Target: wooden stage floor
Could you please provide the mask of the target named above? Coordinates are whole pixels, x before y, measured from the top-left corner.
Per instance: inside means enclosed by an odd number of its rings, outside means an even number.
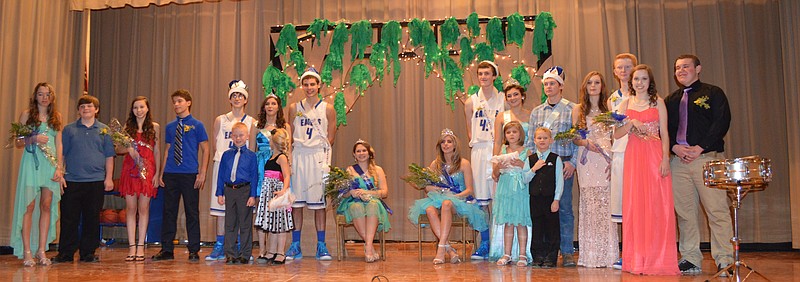
[[[611,269],[578,267],[574,268],[534,269],[527,267],[506,266],[499,267],[487,261],[475,262],[468,261],[458,264],[431,265],[434,252],[432,244],[424,244],[423,261],[417,261],[417,243],[387,243],[387,260],[368,264],[363,261],[363,249],[360,244],[348,244],[347,249],[351,256],[337,262],[334,252],[334,261],[320,262],[309,256],[282,266],[251,265],[226,265],[224,261],[208,262],[201,260],[212,249],[203,247],[200,262],[188,263],[185,246],[176,246],[176,259],[172,261],[152,262],[149,257],[158,252],[159,246],[149,246],[146,253],[148,258],[145,262],[123,262],[128,251],[126,247],[100,248],[97,252],[102,261],[98,263],[63,263],[50,266],[22,267],[22,261],[11,255],[0,256],[0,281],[63,281],[78,282],[99,281],[114,282],[137,281],[347,281],[369,281],[375,276],[382,274],[381,281],[603,281],[704,281],[712,276],[716,269],[709,253],[704,253],[705,258],[702,265],[704,272],[700,275],[667,277],[634,275]],[[772,281],[800,281],[800,252],[751,252],[742,254],[742,259]],[[754,275],[747,281],[765,281]],[[57,252],[51,251],[47,255],[51,257]],[[725,281],[723,278],[711,281]]]

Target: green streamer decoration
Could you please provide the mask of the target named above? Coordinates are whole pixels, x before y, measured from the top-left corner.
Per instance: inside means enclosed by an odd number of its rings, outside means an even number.
[[[273,93],[280,98],[282,102],[282,106],[285,107],[287,102],[286,95],[290,92],[294,90],[297,86],[288,75],[271,65],[265,70],[265,71],[262,77],[262,84],[264,91],[265,96],[269,94],[269,93]]]
[[[548,98],[545,92],[544,91],[544,86],[542,83],[541,88],[541,92],[540,103],[543,104],[547,101]]]
[[[298,44],[296,31],[295,26],[291,24],[286,24],[282,29],[279,35],[278,40],[276,44],[276,57],[282,55],[286,55],[286,48],[288,47],[293,50],[297,50],[297,44]]]
[[[501,20],[497,17],[493,17],[488,23],[486,28],[487,36],[487,41],[489,41],[492,47],[496,51],[501,51],[505,50],[505,38]]]
[[[498,92],[502,92],[503,90],[503,82],[501,76],[498,75],[496,79],[494,80],[493,85],[496,88]]]
[[[532,52],[537,56],[537,58],[541,59],[541,56],[550,52],[549,48],[547,46],[547,41],[553,39],[553,29],[557,27],[555,22],[552,16],[549,12],[543,12],[536,16],[532,48]]]
[[[376,69],[375,77],[378,81],[379,85],[383,86],[382,85],[382,81],[385,75],[387,59],[386,61],[386,48],[383,43],[377,43],[372,46],[372,52],[369,59],[370,65]]]
[[[342,71],[343,69],[342,61],[343,59],[341,53],[330,52],[324,62],[320,75],[321,75],[321,79],[324,84],[330,85],[330,82],[332,82],[332,74],[333,70],[337,70]]]
[[[388,53],[387,56],[387,60],[391,61],[393,73],[393,83],[395,87],[401,71],[399,56],[399,41],[401,40],[402,32],[402,28],[398,21],[390,21],[384,25],[381,32],[381,44],[384,44]]]
[[[460,41],[460,45],[461,49],[460,53],[460,57],[459,59],[461,64],[461,68],[464,69],[471,64],[475,57],[475,53],[472,48],[471,44],[471,40],[467,37],[462,37]]]
[[[469,87],[467,91],[468,96],[475,95],[480,89],[481,88],[477,85],[473,85]]]
[[[354,66],[350,72],[350,79],[349,81],[351,86],[355,86],[358,93],[363,96],[366,89],[370,86],[372,81],[371,79],[371,75],[367,66],[363,64],[358,64]]]
[[[494,62],[495,59],[493,49],[488,43],[482,42],[475,45],[475,53],[476,53],[478,57],[478,61],[481,61],[486,60]]]
[[[506,36],[506,42],[510,44],[513,43],[517,44],[520,49],[524,43],[524,38],[526,30],[522,16],[517,12],[507,17],[507,21],[508,25]]]
[[[347,125],[346,110],[346,104],[345,97],[343,92],[339,91],[340,92],[336,92],[335,97],[334,104],[334,108],[336,112],[336,121],[337,119],[336,125],[337,127],[341,125]]]
[[[305,71],[306,67],[306,62],[303,53],[297,50],[293,50],[290,55],[290,60],[293,62],[295,70],[297,71],[298,77]]]
[[[371,26],[369,22],[365,20],[361,20],[351,25],[350,29],[351,41],[351,61],[355,61],[356,59],[360,59],[364,57],[364,53],[367,47],[368,47],[372,44],[373,34]]]
[[[423,41],[423,33],[424,24],[422,19],[415,18],[408,24],[409,32],[409,37],[411,41],[412,46],[420,46]]]
[[[307,30],[310,33],[314,35],[314,36],[317,40],[317,46],[321,46],[321,39],[322,39],[321,35],[323,36],[327,33],[321,33],[322,30],[327,31],[333,23],[326,19],[323,19],[315,18],[313,22],[309,26]]]
[[[475,38],[479,36],[481,28],[480,28],[478,15],[475,11],[468,16],[466,21],[467,23],[467,27],[468,33],[470,38]]]
[[[410,36],[413,40],[412,44],[415,46],[423,46],[425,57],[425,77],[428,77],[433,69],[433,65],[439,62],[441,54],[441,52],[436,41],[436,37],[429,22],[425,20],[414,19],[409,25],[410,32]]]
[[[443,56],[442,60],[443,62],[442,68],[443,72],[444,89],[445,99],[447,103],[451,108],[451,110],[455,110],[454,98],[457,93],[464,91],[463,71],[457,64],[450,56]]]
[[[526,69],[524,65],[521,64],[511,70],[511,77],[518,81],[521,87],[522,86],[527,92],[528,86],[531,82],[531,78],[530,75]]]
[[[449,17],[442,25],[439,30],[441,34],[441,38],[442,42],[441,43],[442,49],[448,48],[456,44],[460,35],[460,31],[458,25],[458,23],[455,17]]]

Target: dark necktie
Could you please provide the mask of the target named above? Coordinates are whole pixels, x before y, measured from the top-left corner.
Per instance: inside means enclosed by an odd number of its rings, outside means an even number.
[[[176,126],[175,138],[173,146],[174,150],[174,160],[178,166],[182,164],[182,147],[183,143],[182,142],[184,131],[184,125],[181,118],[180,120],[179,118],[177,128]]]
[[[239,147],[236,148],[236,153],[234,159],[233,164],[231,168],[230,182],[233,183],[235,182],[236,178],[236,173],[241,152],[241,148]]]
[[[676,143],[683,145],[688,145],[688,142],[686,140],[687,129],[688,113],[688,94],[691,88],[686,88],[682,91],[684,92],[680,102],[679,109],[679,122],[677,134],[676,139]]]

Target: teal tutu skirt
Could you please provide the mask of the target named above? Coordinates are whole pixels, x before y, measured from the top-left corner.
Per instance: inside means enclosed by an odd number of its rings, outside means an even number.
[[[467,219],[474,230],[483,231],[488,229],[487,216],[486,214],[478,205],[465,202],[465,201],[456,197],[451,194],[447,194],[436,191],[427,193],[427,197],[415,201],[413,205],[409,208],[408,217],[411,222],[417,225],[419,224],[419,216],[426,213],[426,209],[431,206],[440,209],[443,201],[448,200],[452,202],[457,214],[462,217]]]

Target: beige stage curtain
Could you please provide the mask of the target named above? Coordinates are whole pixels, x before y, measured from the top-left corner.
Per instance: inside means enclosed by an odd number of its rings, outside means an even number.
[[[785,95],[786,127],[786,133],[788,144],[789,167],[785,174],[787,175],[790,189],[790,194],[792,226],[792,248],[800,248],[800,207],[800,189],[800,152],[800,131],[800,99],[797,95],[800,91],[800,51],[797,47],[800,43],[800,8],[800,4],[793,1],[784,1],[780,3],[781,27],[782,65],[784,71],[782,77]]]
[[[568,71],[564,97],[575,101],[582,76],[593,69],[603,72],[610,81],[613,55],[629,51],[654,68],[661,96],[677,89],[672,78],[673,59],[681,53],[696,53],[703,62],[703,81],[721,86],[727,92],[734,112],[732,126],[727,138],[727,155],[731,157],[758,154],[772,159],[775,178],[767,191],[750,195],[744,203],[741,236],[744,242],[787,242],[791,240],[790,201],[790,173],[798,173],[797,126],[797,55],[795,47],[798,25],[790,20],[798,16],[797,5],[788,1],[681,1],[675,0],[623,1],[381,1],[227,1],[103,10],[92,12],[90,93],[100,97],[104,122],[111,117],[125,117],[132,96],[143,95],[151,97],[154,118],[163,124],[174,119],[168,96],[177,88],[188,88],[195,96],[193,112],[210,130],[214,117],[229,110],[226,98],[227,83],[232,79],[243,79],[251,88],[251,98],[246,112],[255,115],[263,96],[259,96],[261,74],[269,63],[269,27],[285,23],[308,24],[315,18],[386,21],[417,18],[438,19],[451,16],[462,18],[474,11],[486,16],[504,16],[517,12],[526,16],[549,10],[558,24],[553,42],[554,56],[543,66],[561,65]],[[387,202],[394,210],[389,240],[416,241],[416,229],[405,217],[408,208],[421,194],[405,185],[400,179],[410,162],[428,164],[434,156],[434,145],[442,128],[451,127],[462,139],[466,137],[462,104],[453,111],[444,103],[442,82],[434,77],[425,80],[422,66],[406,61],[397,87],[392,87],[390,78],[367,91],[348,117],[348,125],[340,127],[334,147],[333,164],[343,167],[352,163],[351,146],[358,138],[370,141],[377,151],[377,161],[388,174],[390,196]],[[513,59],[500,60],[501,71],[508,74],[513,60],[524,60],[530,64],[536,59],[530,54],[531,34],[521,50],[511,47],[507,53]],[[201,199],[201,228],[204,240],[213,240],[214,226],[208,214],[209,190],[204,190]],[[313,225],[310,213],[305,216],[304,250],[313,251]],[[308,63],[320,67],[323,51],[305,42]],[[540,83],[531,85],[527,107],[538,105]],[[462,156],[470,156],[465,140],[461,141]],[[465,82],[468,86],[475,81],[473,68]],[[297,102],[301,95],[296,90],[288,102]],[[333,231],[332,215],[329,211],[328,230]],[[576,186],[575,204],[576,216],[579,197]],[[348,102],[354,101],[354,93],[347,93]],[[340,84],[340,77],[335,73],[334,84]],[[425,237],[429,241],[432,237],[426,230]],[[3,172],[15,176],[16,170]],[[457,231],[451,238],[460,238]],[[348,230],[350,239],[356,235]]]
[[[27,108],[35,85],[39,82],[48,82],[54,86],[57,98],[56,105],[67,123],[72,121],[75,111],[74,102],[83,92],[82,63],[86,51],[75,44],[86,36],[81,33],[82,14],[69,11],[68,2],[60,0],[57,5],[47,0],[0,2],[0,17],[2,21],[0,28],[0,87],[3,91],[2,97],[0,129],[1,138],[4,146],[11,122],[16,122],[21,112]],[[18,170],[22,151],[17,149],[0,149],[0,162],[4,164],[0,170],[0,178],[5,184],[0,187],[0,209],[3,215],[0,219],[0,245],[6,246],[9,244]]]
[[[111,8],[119,8],[127,6],[136,7],[145,7],[151,5],[156,5],[160,6],[170,4],[172,3],[183,4],[199,2],[203,2],[203,0],[70,0],[70,9],[78,11],[87,10],[95,10]]]

